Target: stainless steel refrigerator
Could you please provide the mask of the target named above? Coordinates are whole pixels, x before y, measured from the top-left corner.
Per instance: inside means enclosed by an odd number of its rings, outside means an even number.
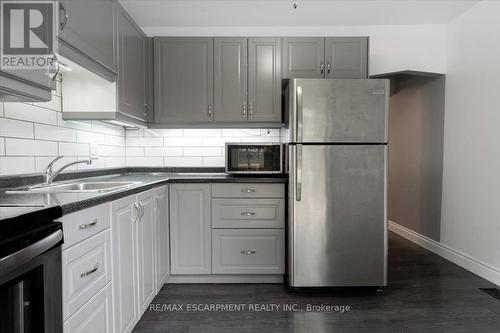
[[[288,196],[288,284],[293,287],[382,287],[387,285],[387,141],[389,81],[382,79],[290,79],[283,82],[283,95],[285,115],[284,141],[286,142],[289,179]]]

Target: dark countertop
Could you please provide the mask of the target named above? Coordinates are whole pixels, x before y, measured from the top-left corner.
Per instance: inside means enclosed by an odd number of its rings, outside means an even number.
[[[43,217],[54,219],[73,212],[131,195],[153,188],[170,183],[275,183],[284,183],[288,180],[285,175],[274,177],[233,176],[218,172],[164,172],[158,171],[152,172],[142,169],[136,171],[128,169],[123,173],[124,169],[116,169],[118,173],[112,174],[112,170],[107,170],[103,176],[102,173],[86,173],[87,178],[72,178],[66,174],[64,178],[66,182],[80,181],[84,182],[103,181],[127,181],[138,182],[138,184],[116,191],[104,193],[7,193],[0,189],[0,223],[7,221],[12,222]],[[16,205],[22,207],[5,207],[10,205]],[[15,184],[11,179],[10,185]],[[28,185],[22,182],[22,186]],[[46,215],[49,210],[51,214]],[[74,173],[77,177],[79,173]]]

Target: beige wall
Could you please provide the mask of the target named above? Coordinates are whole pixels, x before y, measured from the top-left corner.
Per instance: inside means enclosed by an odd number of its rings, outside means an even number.
[[[388,207],[390,220],[437,241],[440,241],[440,230],[442,179],[444,103],[445,77],[427,78],[411,76],[398,78],[395,83],[396,91],[390,100],[389,141],[389,178]]]

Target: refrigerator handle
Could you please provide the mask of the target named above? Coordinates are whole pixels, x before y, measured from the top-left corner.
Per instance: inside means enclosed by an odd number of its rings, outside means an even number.
[[[302,184],[302,146],[303,145],[299,144],[295,147],[297,147],[296,154],[296,171],[295,175],[296,177],[295,182],[296,182],[295,186],[296,194],[296,199],[297,201],[301,201]]]
[[[296,89],[296,106],[297,110],[296,115],[297,118],[295,122],[296,124],[296,131],[297,141],[300,142],[302,141],[303,133],[302,134],[303,128],[302,122],[303,118],[302,111],[303,111],[302,96],[302,87],[298,86]]]

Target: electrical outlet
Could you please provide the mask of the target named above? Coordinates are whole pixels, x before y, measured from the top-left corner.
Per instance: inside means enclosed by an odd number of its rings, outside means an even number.
[[[99,157],[99,146],[96,144],[91,144],[90,147],[90,158],[93,159],[98,159]]]

